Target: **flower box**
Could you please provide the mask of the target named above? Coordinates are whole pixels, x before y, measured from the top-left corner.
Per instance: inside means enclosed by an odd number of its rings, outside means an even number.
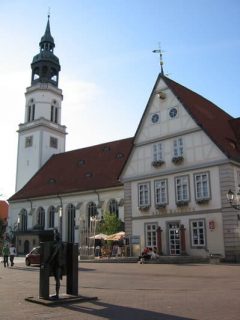
[[[164,209],[166,207],[166,203],[162,203],[164,204],[156,204],[155,207],[157,209]]]
[[[152,162],[152,166],[156,168],[161,166],[161,165],[165,163],[164,161],[160,160],[156,161],[154,161]]]
[[[151,207],[148,205],[144,206],[140,206],[139,207],[138,206],[139,210],[144,211],[146,211]]]
[[[198,199],[195,201],[199,204],[205,204],[209,202],[209,198],[201,198],[203,199]]]
[[[178,207],[180,207],[187,206],[189,202],[188,200],[184,201],[179,201],[176,203]]]
[[[177,156],[179,157],[174,157],[172,158],[172,162],[175,164],[181,164],[183,162],[184,158],[183,156]]]

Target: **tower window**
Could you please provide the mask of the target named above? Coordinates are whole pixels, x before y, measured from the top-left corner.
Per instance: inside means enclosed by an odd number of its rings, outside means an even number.
[[[50,137],[50,147],[55,148],[57,149],[58,147],[58,139],[54,137]]]
[[[29,136],[25,138],[25,148],[30,147],[33,145],[33,136]]]
[[[27,121],[30,122],[34,120],[35,118],[35,104],[30,105],[28,106],[28,110]]]
[[[50,121],[56,123],[58,123],[58,109],[57,107],[52,105],[51,108],[51,112]]]

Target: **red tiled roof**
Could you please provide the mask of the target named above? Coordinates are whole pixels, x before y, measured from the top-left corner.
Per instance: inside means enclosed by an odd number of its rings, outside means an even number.
[[[31,198],[45,196],[92,190],[121,186],[122,184],[118,179],[121,171],[124,165],[127,160],[131,150],[133,142],[133,138],[129,138],[120,140],[93,146],[62,153],[52,156],[47,162],[33,177],[26,185],[8,200],[11,201]]]
[[[205,132],[209,137],[219,148],[227,157],[233,160],[240,161],[240,144],[239,137],[240,119],[235,119],[211,102],[200,95],[183,86],[164,76],[163,75],[163,79],[179,100],[183,105],[188,112],[196,122]]]

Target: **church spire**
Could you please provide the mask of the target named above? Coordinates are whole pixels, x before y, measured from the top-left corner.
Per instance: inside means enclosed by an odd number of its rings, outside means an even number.
[[[54,39],[51,34],[50,27],[50,15],[48,15],[48,19],[44,35],[41,38],[39,45],[40,49],[40,53],[34,56],[31,66],[32,70],[32,76],[31,85],[38,83],[50,83],[57,87],[58,87],[58,75],[61,68],[60,66],[58,57],[55,56],[53,52],[55,46]]]
[[[43,35],[39,44],[40,45],[40,49],[43,50],[49,51],[53,52],[53,49],[55,46],[54,40],[51,34],[50,27],[50,15],[48,15],[48,19],[46,27],[45,34]]]

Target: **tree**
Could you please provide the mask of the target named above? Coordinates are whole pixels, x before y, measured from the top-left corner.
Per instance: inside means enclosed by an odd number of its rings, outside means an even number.
[[[103,233],[108,235],[116,233],[120,231],[124,231],[122,229],[123,225],[122,221],[118,218],[116,214],[108,212],[105,212],[101,221],[98,225],[97,229],[97,233]]]

